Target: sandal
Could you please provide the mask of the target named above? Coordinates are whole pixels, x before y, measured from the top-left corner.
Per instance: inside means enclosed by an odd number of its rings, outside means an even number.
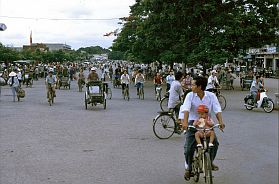
[[[220,168],[216,165],[212,163],[212,171],[218,171],[219,169]]]
[[[191,174],[190,170],[186,169],[185,170],[184,179],[187,181],[189,181],[191,176]]]

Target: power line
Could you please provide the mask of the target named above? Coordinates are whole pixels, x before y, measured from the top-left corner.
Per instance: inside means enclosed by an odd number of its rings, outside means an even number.
[[[39,18],[31,17],[14,16],[0,16],[0,18],[18,19],[33,20],[42,20],[59,21],[105,21],[118,20],[121,18],[54,18],[38,17]]]

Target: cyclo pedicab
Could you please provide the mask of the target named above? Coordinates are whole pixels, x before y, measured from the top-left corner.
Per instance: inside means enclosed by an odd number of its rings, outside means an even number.
[[[68,76],[63,76],[59,79],[58,86],[59,90],[60,89],[62,85],[64,88],[68,88],[70,91],[70,77]]]
[[[23,80],[23,84],[26,84],[26,87],[32,87],[33,83],[33,79],[34,73],[33,71],[29,71],[25,73],[24,72]]]
[[[87,82],[86,87],[87,88],[85,94],[85,109],[87,109],[87,105],[90,104],[93,106],[96,106],[98,104],[103,104],[104,109],[106,109],[106,88],[107,86],[101,81],[89,81],[91,82]]]
[[[253,76],[246,76],[242,78],[241,77],[240,82],[241,89],[243,92],[244,89],[248,89],[249,90],[253,81]]]

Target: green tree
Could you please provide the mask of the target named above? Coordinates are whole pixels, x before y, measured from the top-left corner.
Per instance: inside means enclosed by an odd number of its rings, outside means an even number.
[[[0,43],[0,61],[11,62],[15,60],[18,60],[19,59],[19,55],[18,52],[10,48],[8,48],[4,46]]]
[[[216,63],[235,57],[239,54],[244,52],[251,47],[260,47],[266,44],[277,43],[278,39],[278,15],[277,0],[266,0],[262,1],[244,0],[239,1],[229,0],[204,0],[200,1],[192,0],[139,0],[131,7],[130,16],[123,19],[124,23],[122,31],[114,42],[112,48],[113,51],[121,51],[127,53],[124,55],[131,55],[138,60],[145,62],[158,60],[171,64],[174,62],[199,63]]]

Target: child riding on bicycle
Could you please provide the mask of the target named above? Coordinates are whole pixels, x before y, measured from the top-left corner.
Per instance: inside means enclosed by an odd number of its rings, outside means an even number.
[[[213,120],[208,116],[208,108],[204,105],[202,104],[198,106],[197,111],[199,115],[199,117],[198,119],[194,121],[193,125],[198,128],[211,128],[214,124]],[[203,131],[200,130],[195,133],[195,138],[197,143],[197,147],[201,147],[203,146],[201,143],[201,137],[202,139],[204,135]],[[206,131],[205,135],[206,137],[210,137],[209,146],[209,147],[213,147],[214,146],[213,142],[215,137],[214,131],[212,130],[208,131]]]

